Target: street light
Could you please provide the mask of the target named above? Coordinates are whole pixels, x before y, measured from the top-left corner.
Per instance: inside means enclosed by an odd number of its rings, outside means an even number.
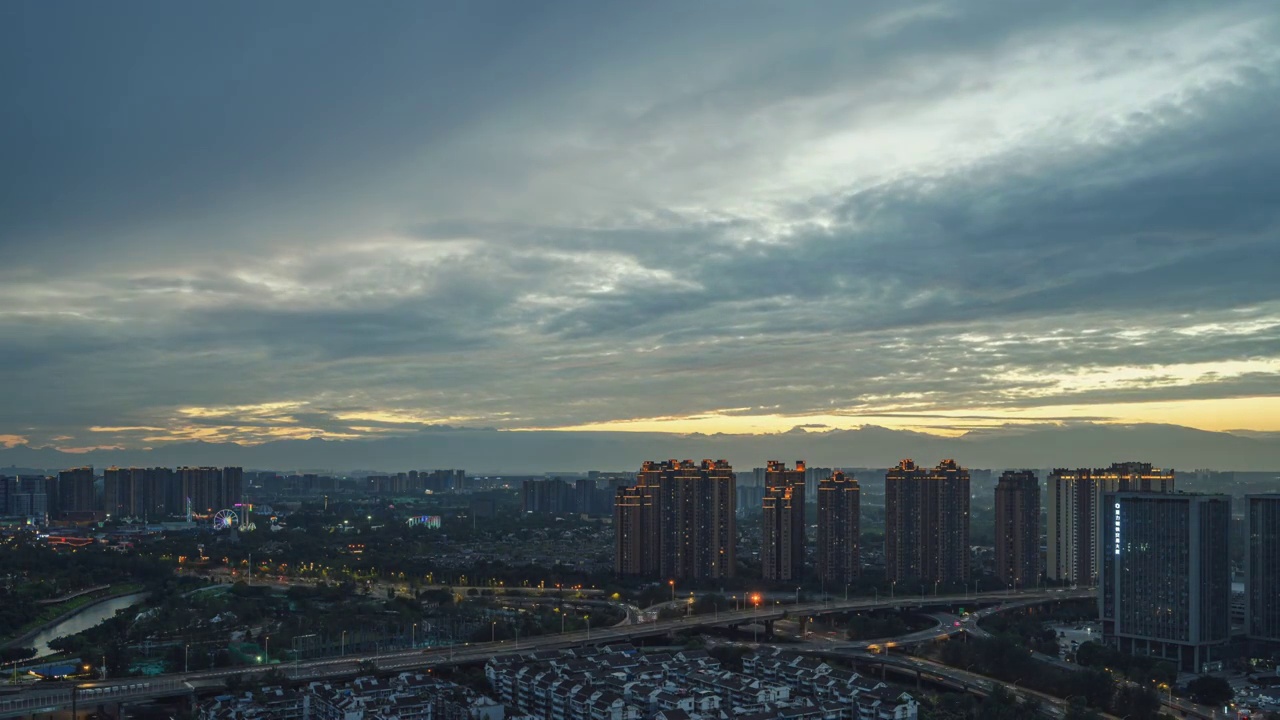
[[[184,674],[189,672],[189,651],[190,645],[188,642],[184,647]]]
[[[584,616],[586,621],[587,627],[587,639],[590,640],[591,625],[590,624],[590,615],[588,614]]]
[[[801,587],[797,585],[796,590],[796,604],[799,605],[800,601],[800,593]]]
[[[298,665],[299,659],[299,640],[303,640],[309,638],[314,638],[317,636],[311,633],[310,635],[298,636],[293,637],[291,642],[294,661],[294,677],[297,678],[299,673]]]
[[[671,588],[671,601],[674,605],[676,599],[675,592],[675,584],[674,579],[669,580],[669,584]]]
[[[753,614],[758,617],[761,597],[759,593],[754,593],[751,598],[754,605]],[[758,642],[759,629],[758,618],[757,621],[753,623],[754,635],[755,642]]]
[[[417,623],[413,623],[411,631],[411,647],[416,649],[416,633]]]
[[[345,657],[345,638],[347,631],[343,630],[341,634],[340,657]]]

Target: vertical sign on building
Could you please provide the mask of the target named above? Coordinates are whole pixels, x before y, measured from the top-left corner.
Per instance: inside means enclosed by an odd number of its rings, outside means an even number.
[[[1121,507],[1121,503],[1115,503],[1114,506],[1116,513],[1114,523],[1114,554],[1118,556],[1120,553],[1120,539],[1121,517],[1120,513]]]

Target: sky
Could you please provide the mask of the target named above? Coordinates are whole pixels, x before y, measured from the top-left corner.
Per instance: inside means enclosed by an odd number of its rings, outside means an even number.
[[[0,445],[145,448],[192,440],[258,443],[277,438],[390,438],[432,426],[755,433],[874,425],[948,434],[1015,425],[1154,422],[1261,434],[1280,433],[1280,7],[1264,2],[654,2],[64,3],[0,2]]]

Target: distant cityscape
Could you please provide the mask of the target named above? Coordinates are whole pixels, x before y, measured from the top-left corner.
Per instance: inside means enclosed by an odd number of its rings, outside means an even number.
[[[11,528],[25,524],[75,531],[102,521],[125,523],[213,521],[218,512],[242,510],[233,522],[247,520],[246,489],[262,497],[333,495],[388,497],[471,492],[517,484],[523,514],[575,514],[611,518],[616,575],[657,582],[720,581],[739,572],[737,521],[754,513],[759,521],[759,579],[775,584],[809,579],[834,592],[859,578],[862,570],[861,483],[851,472],[771,461],[739,478],[727,461],[646,461],[637,472],[593,472],[517,480],[469,476],[461,469],[413,471],[357,477],[249,472],[237,467],[107,468],[97,475],[92,467],[71,468],[54,474],[0,477],[0,502]],[[1049,583],[1098,587],[1105,637],[1117,647],[1170,660],[1189,672],[1230,651],[1232,612],[1250,640],[1280,642],[1280,494],[1247,494],[1234,521],[1230,495],[1175,493],[1175,472],[1139,462],[1122,462],[1105,468],[1055,469],[1046,474],[1044,504],[1035,470],[1004,470],[994,486],[994,543],[991,573],[1002,586],[1019,589]],[[974,573],[970,537],[971,472],[950,458],[929,469],[908,459],[883,473],[883,569],[891,589],[964,589]],[[1244,586],[1243,599],[1232,600],[1232,533],[1247,541],[1244,564],[1234,574]],[[493,509],[480,502],[472,509],[487,516]],[[816,504],[814,533],[805,517]],[[1042,541],[1042,510],[1048,521]]]
[[[1088,588],[1096,639],[1119,654],[1164,662],[1186,678],[1214,672],[1243,659],[1280,652],[1280,494],[1260,492],[1272,483],[1272,474],[1178,473],[1141,462],[1118,462],[1102,468],[972,470],[949,458],[929,467],[908,458],[887,469],[817,467],[773,461],[739,474],[726,460],[647,460],[636,470],[543,473],[531,476],[473,476],[458,468],[349,476],[312,472],[286,474],[233,467],[73,468],[50,473],[24,471],[0,479],[1,532],[12,541],[26,538],[60,553],[103,548],[130,555],[178,543],[177,572],[226,581],[300,583],[319,588],[336,579],[353,591],[419,594],[414,588],[485,586],[497,593],[507,582],[541,593],[553,586],[584,588],[573,576],[613,585],[667,606],[661,613],[688,612],[705,600],[721,610],[756,608],[784,597],[848,598],[852,592],[893,601]],[[612,702],[624,718],[712,717],[711,704],[733,703],[741,690],[778,681],[712,666],[677,671],[665,657],[613,651],[611,663],[659,668],[698,681],[681,692],[706,695],[693,710],[655,690],[651,697],[597,677],[598,702]],[[479,595],[477,609],[444,621],[433,619],[427,642],[451,648],[458,638],[526,632],[589,623],[591,608],[580,599],[531,626],[528,618],[512,627],[508,612]],[[292,530],[343,535],[321,570],[301,555],[282,565],[205,556],[211,543],[234,557],[237,532],[256,537],[255,529],[268,533],[253,544],[260,556],[281,555]],[[854,674],[842,701],[864,708],[849,718],[916,718],[919,698]],[[220,700],[202,711],[207,718],[273,716],[296,703],[331,704],[346,691],[313,685],[309,690],[283,689],[275,701]],[[432,703],[494,704],[471,691],[402,674],[385,696],[380,690],[360,702],[370,712],[398,694],[413,693],[425,713]],[[775,688],[760,710],[827,718],[829,698],[798,685],[782,694]],[[346,628],[337,648],[403,647],[406,625],[390,629]],[[381,547],[375,539],[424,532],[417,547],[436,547],[428,564],[404,562],[403,548]],[[485,532],[490,525],[514,528],[530,523],[541,528],[524,543]],[[492,676],[488,682],[498,702],[518,711],[527,701]],[[776,672],[811,672],[792,658],[770,661]],[[416,564],[431,569],[414,582],[395,580]],[[382,570],[335,566],[367,558]],[[334,636],[327,631],[318,642],[334,653]],[[271,657],[261,648],[238,652],[249,657]],[[565,655],[570,666],[591,654]],[[224,663],[211,655],[201,666]],[[499,676],[517,666],[499,664]]]

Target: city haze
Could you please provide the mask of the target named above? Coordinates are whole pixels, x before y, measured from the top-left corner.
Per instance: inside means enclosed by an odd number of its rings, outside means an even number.
[[[371,440],[286,440],[247,446],[224,443],[178,443],[151,450],[111,450],[76,453],[22,447],[0,451],[0,467],[62,468],[84,464],[133,466],[228,465],[277,470],[323,469],[336,472],[359,470],[395,471],[417,467],[465,467],[469,474],[576,471],[593,469],[634,472],[646,458],[727,459],[737,468],[757,467],[779,457],[808,460],[811,466],[884,468],[910,457],[929,467],[944,458],[955,458],[968,467],[1026,467],[1030,468],[1103,466],[1135,457],[1184,471],[1200,468],[1266,471],[1280,469],[1280,438],[1234,436],[1171,426],[1083,426],[980,433],[957,438],[879,428],[844,431],[796,431],[769,435],[678,435],[659,433],[534,431],[518,432],[460,428],[423,430],[412,436]]]

